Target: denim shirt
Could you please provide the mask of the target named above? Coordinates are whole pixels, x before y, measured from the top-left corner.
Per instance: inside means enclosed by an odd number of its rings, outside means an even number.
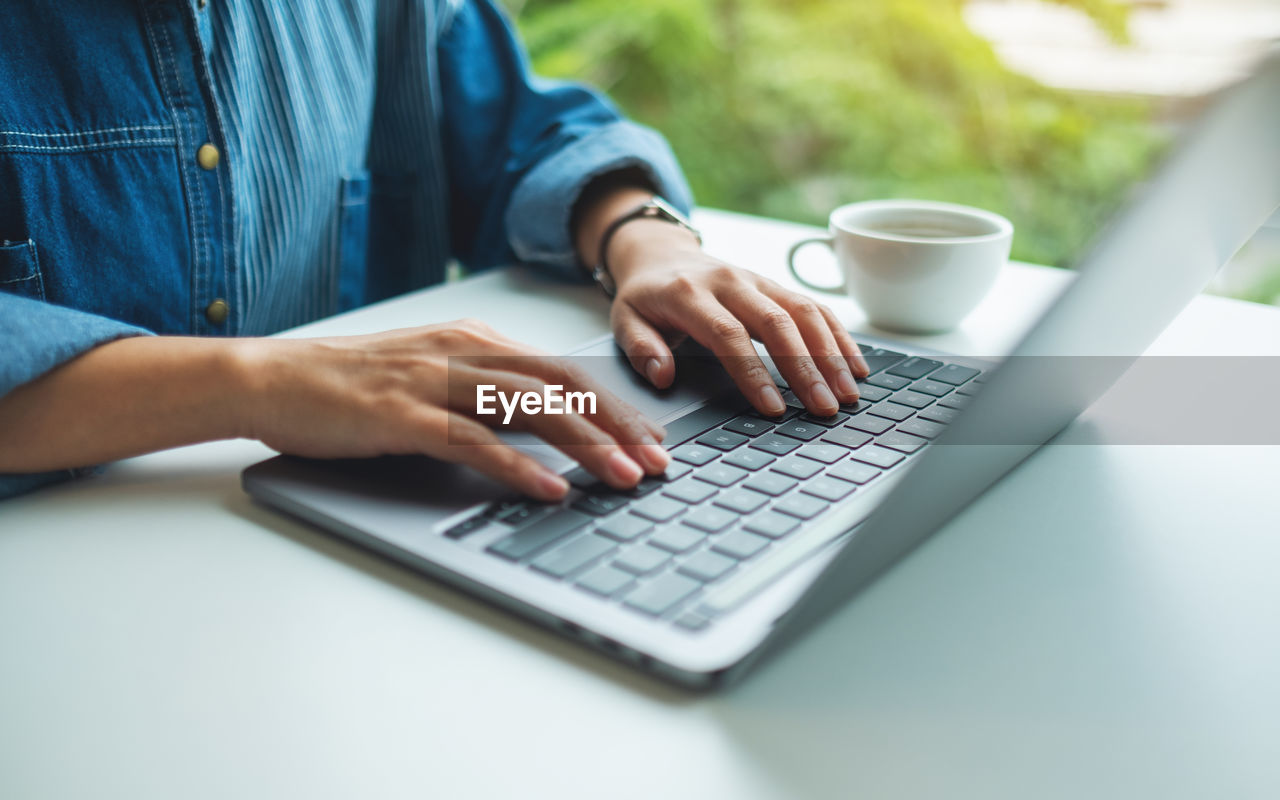
[[[0,396],[104,341],[145,333],[216,336],[261,335],[441,281],[452,258],[476,270],[522,259],[580,278],[569,222],[573,204],[591,178],[618,169],[638,166],[663,196],[687,210],[692,200],[673,156],[659,135],[623,119],[605,99],[582,87],[533,77],[511,27],[489,0],[324,0],[280,4],[265,0],[29,0],[6,5],[10,31],[0,56]],[[65,471],[38,475],[0,475],[0,498],[74,473]]]

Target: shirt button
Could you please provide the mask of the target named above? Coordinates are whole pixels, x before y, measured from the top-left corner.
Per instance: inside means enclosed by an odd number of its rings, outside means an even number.
[[[208,305],[205,310],[206,319],[212,324],[217,325],[224,323],[229,315],[229,305],[223,298],[217,298]]]
[[[212,170],[216,168],[220,159],[220,153],[218,149],[211,144],[206,143],[200,146],[197,151],[197,161],[200,167],[206,170]]]

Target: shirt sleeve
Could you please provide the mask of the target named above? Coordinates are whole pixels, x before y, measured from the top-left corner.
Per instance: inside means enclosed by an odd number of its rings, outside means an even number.
[[[470,267],[479,268],[520,260],[552,267],[570,276],[582,278],[570,231],[572,208],[585,187],[597,176],[625,168],[639,168],[657,193],[687,214],[693,199],[672,151],[660,134],[627,120],[605,97],[578,84],[546,80],[532,74],[526,56],[508,21],[490,0],[467,0],[457,6],[441,37],[438,49],[443,106],[443,139],[448,170],[454,255]]]
[[[25,297],[0,292],[0,397],[96,346],[123,337],[149,334],[145,330],[122,322]],[[26,474],[0,474],[0,499],[22,493],[56,481],[91,472],[93,468]]]

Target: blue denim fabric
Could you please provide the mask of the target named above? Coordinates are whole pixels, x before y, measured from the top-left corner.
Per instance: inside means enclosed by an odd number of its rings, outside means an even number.
[[[344,37],[370,54],[339,86],[299,68],[278,77],[305,102],[322,103],[326,92],[361,112],[358,147],[338,149],[296,142],[307,173],[333,174],[335,180],[292,200],[321,226],[289,237],[273,226],[292,225],[261,193],[245,192],[257,176],[251,154],[263,144],[239,120],[244,109],[227,107],[228,86],[257,79],[252,49],[238,54],[227,75],[215,71],[209,57],[222,32],[192,0],[29,0],[6,5],[8,31],[22,31],[0,46],[0,396],[105,340],[149,332],[188,335],[262,334],[441,281],[451,257],[475,270],[523,259],[580,279],[569,231],[569,211],[590,178],[621,167],[639,166],[663,196],[687,210],[692,200],[673,156],[659,135],[623,119],[609,101],[582,87],[534,78],[508,23],[489,0],[328,0],[286,5],[297,23],[293,45],[323,55]],[[70,473],[47,476],[0,476],[0,498]],[[301,259],[253,245],[268,234],[316,252]],[[246,0],[235,8],[278,22],[284,12],[268,0]],[[201,169],[195,153],[206,142],[224,153],[216,169]],[[203,313],[214,298],[228,298],[232,315],[218,325]],[[305,303],[284,303],[279,285],[312,293]],[[301,275],[287,272],[287,255],[303,266]]]

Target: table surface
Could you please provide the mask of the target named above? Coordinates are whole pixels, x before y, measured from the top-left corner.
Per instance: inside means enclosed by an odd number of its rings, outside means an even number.
[[[1055,445],[1043,449],[812,635],[728,692],[695,696],[666,686],[330,537],[257,507],[239,489],[239,471],[270,452],[256,443],[234,441],[177,449],[115,464],[104,476],[0,503],[0,795],[7,798],[498,797],[684,798],[913,797],[1280,797],[1280,508],[1274,499],[1280,447]],[[473,315],[543,348],[564,350],[607,329],[606,306],[591,288],[566,287],[525,269],[510,269],[407,296],[293,331],[289,335],[357,333]],[[1163,354],[1280,354],[1280,310],[1206,296],[1195,300],[1152,349]],[[1067,279],[1064,272],[1015,264],[958,332],[919,341],[940,349],[985,355],[1004,352]],[[698,216],[711,252],[792,285],[782,265],[786,246],[811,228],[704,210]],[[852,302],[831,303],[852,330],[868,330]]]

